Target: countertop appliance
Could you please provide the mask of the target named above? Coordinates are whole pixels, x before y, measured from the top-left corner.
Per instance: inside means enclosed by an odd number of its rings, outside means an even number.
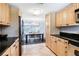
[[[0,41],[7,40],[7,34],[0,34]]]
[[[5,49],[5,48],[7,44],[7,41],[6,43],[7,39],[7,34],[2,35],[4,34],[0,34],[0,51],[4,49]]]

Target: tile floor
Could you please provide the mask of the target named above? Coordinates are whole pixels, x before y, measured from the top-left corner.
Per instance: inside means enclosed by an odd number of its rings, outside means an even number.
[[[55,54],[50,51],[45,45],[45,43],[39,43],[41,44],[36,44],[26,45],[22,45],[22,56],[55,56]]]

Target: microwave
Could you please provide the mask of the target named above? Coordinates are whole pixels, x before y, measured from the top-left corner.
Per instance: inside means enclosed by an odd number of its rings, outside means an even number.
[[[79,9],[76,9],[75,12],[76,19],[76,23],[79,23]]]

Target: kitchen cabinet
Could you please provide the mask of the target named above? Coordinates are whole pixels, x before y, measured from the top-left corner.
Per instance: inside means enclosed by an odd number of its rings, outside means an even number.
[[[75,54],[75,49],[77,51],[79,51],[79,47],[75,46],[71,44],[69,44],[68,47],[68,54],[66,55],[71,56],[76,56],[77,53],[79,56],[78,52]]]
[[[47,14],[45,17],[45,34],[46,42],[46,46],[50,48],[50,14]]]
[[[10,51],[12,57],[13,56],[19,56],[19,41],[18,40],[16,41],[12,44],[10,48],[11,48],[11,53]]]
[[[17,40],[16,43],[16,56],[19,56],[19,40]]]
[[[1,55],[4,56],[10,56],[10,48],[9,48]]]
[[[58,56],[67,56],[68,54],[68,41],[54,36],[51,36],[51,38],[50,42],[51,46],[50,49]]]
[[[57,51],[57,41],[56,37],[52,36],[51,37],[51,48],[50,48],[56,55]]]
[[[72,5],[74,6],[74,10],[77,9],[79,9],[79,3],[73,3]]]
[[[56,27],[57,27],[70,26],[76,23],[75,18],[75,12],[73,4],[71,4],[68,6],[56,13]]]
[[[10,25],[10,6],[6,3],[0,3],[0,25]]]
[[[11,53],[10,51],[11,55],[12,56],[16,56],[16,43],[15,42],[11,45],[10,49],[11,47]]]
[[[19,56],[19,39],[15,39],[17,40],[5,51],[2,55],[3,56]]]
[[[11,11],[10,15],[11,13],[11,21],[15,20],[13,19],[18,20],[19,20],[19,12],[18,8],[11,7],[10,10],[11,8],[10,12]],[[18,21],[16,21],[16,22],[17,22]]]
[[[62,26],[62,21],[61,14],[62,13],[58,12],[56,14],[56,27],[58,27]]]
[[[59,56],[66,56],[67,55],[67,51],[68,45],[67,47],[67,42],[64,41],[64,39],[56,38],[58,39],[57,44],[57,53],[55,53]]]

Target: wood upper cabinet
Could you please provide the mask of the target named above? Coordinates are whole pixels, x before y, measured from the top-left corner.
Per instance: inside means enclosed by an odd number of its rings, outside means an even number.
[[[10,23],[10,6],[6,3],[0,3],[0,24],[3,25],[9,25]]]
[[[58,27],[62,26],[62,21],[61,14],[62,13],[58,12],[56,14],[56,27]]]
[[[19,14],[19,10],[16,8],[12,7],[10,8],[11,10],[10,9],[11,14],[10,12],[11,16],[11,21],[14,21],[14,18],[16,20],[20,19],[18,18]]]
[[[75,18],[75,10],[73,4],[72,4],[68,6],[62,10],[58,12],[57,11],[56,18],[56,27],[68,26],[72,25],[76,23]]]
[[[68,13],[67,22],[68,25],[71,25],[76,23],[75,12],[74,6],[72,5],[70,5],[67,9],[68,12],[66,13]]]

